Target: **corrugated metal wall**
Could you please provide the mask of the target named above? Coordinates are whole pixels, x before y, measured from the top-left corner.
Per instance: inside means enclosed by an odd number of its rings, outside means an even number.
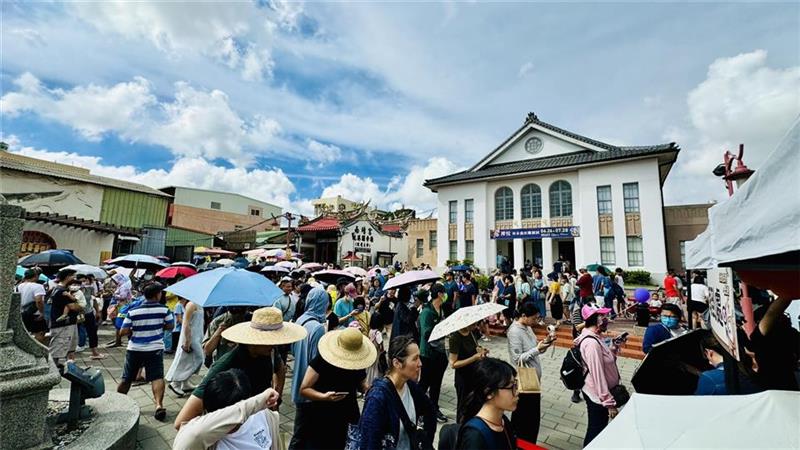
[[[192,246],[197,247],[202,246],[209,247],[213,247],[213,236],[207,234],[186,230],[171,227],[167,227],[166,242],[166,246]]]
[[[160,197],[143,193],[112,188],[104,188],[103,201],[100,216],[100,221],[115,225],[139,228],[146,226],[165,227],[169,199],[165,197]]]
[[[165,249],[167,228],[143,227],[141,240],[134,245],[133,249],[133,253],[138,254],[144,254],[154,256],[160,256],[165,254]]]

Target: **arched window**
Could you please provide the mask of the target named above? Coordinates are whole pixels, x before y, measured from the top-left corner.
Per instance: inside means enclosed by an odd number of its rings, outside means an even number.
[[[528,184],[523,187],[521,191],[521,205],[522,219],[542,218],[541,195],[541,191],[539,186],[535,184]]]
[[[513,195],[512,190],[508,187],[502,187],[495,192],[495,220],[499,221],[502,220],[513,220]]]
[[[550,201],[550,217],[563,217],[572,216],[572,208],[571,187],[569,183],[563,180],[559,180],[552,184],[549,189]]]

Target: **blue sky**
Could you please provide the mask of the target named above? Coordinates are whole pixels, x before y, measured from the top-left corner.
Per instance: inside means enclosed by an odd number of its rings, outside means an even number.
[[[240,192],[300,212],[310,213],[310,199],[337,194],[389,208],[404,205],[430,211],[436,199],[420,182],[473,164],[516,129],[530,110],[542,120],[614,144],[643,145],[675,141],[684,149],[664,189],[667,204],[706,202],[723,198],[722,185],[709,174],[724,150],[745,142],[747,163],[756,169],[800,110],[800,7],[797,3],[613,4],[546,3],[315,3],[244,1],[224,3],[49,3],[3,2],[0,133],[16,152],[86,166],[95,172],[154,185],[178,184]]]

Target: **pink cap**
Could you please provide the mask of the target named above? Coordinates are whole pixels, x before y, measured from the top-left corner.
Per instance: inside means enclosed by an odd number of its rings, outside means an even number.
[[[601,308],[594,305],[584,305],[581,310],[582,319],[586,320],[594,314],[607,314],[612,310],[609,308]]]

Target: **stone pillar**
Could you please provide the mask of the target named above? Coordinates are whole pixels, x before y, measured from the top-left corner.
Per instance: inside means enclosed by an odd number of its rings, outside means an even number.
[[[60,382],[60,375],[49,357],[49,350],[28,335],[21,320],[20,295],[13,292],[17,255],[21,242],[24,208],[3,204],[0,196],[0,449],[15,449],[51,447],[45,425],[48,397],[50,389]]]

